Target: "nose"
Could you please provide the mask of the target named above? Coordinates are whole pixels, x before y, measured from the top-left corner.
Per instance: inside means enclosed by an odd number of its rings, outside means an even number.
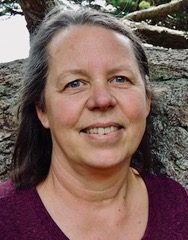
[[[97,109],[102,111],[106,111],[107,109],[112,108],[116,105],[116,100],[114,96],[112,94],[108,86],[96,86],[91,89],[91,92],[87,102],[87,106],[89,110],[97,110]]]

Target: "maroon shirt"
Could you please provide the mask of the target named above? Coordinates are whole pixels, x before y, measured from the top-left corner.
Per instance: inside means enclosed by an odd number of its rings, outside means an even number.
[[[3,240],[68,240],[68,239],[51,218],[44,206],[35,188],[15,191],[9,181],[0,185],[0,239]],[[143,176],[148,192],[149,198],[149,217],[146,230],[142,240],[188,240],[188,197],[185,190],[176,182],[168,178],[149,175],[147,176]]]

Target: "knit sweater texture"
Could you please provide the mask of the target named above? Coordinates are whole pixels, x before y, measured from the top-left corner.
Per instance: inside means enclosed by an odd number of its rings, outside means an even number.
[[[0,240],[7,240],[68,240],[68,238],[59,228],[50,216],[43,204],[35,188],[31,188],[22,190],[15,190],[10,181],[8,181],[0,185]],[[188,240],[188,197],[186,192],[180,184],[168,178],[159,176],[148,175],[146,176],[142,176],[147,188],[149,200],[149,214],[147,227],[144,235],[141,240]]]

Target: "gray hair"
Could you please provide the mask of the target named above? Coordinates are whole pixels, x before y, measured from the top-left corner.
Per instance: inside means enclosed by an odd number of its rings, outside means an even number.
[[[35,186],[45,179],[48,173],[51,162],[52,143],[51,138],[50,131],[42,126],[37,116],[35,107],[37,105],[44,109],[45,105],[44,92],[48,74],[48,46],[57,33],[72,26],[83,25],[100,26],[117,32],[125,36],[130,39],[143,81],[145,82],[147,96],[148,94],[146,76],[149,76],[149,72],[147,59],[144,50],[140,41],[128,27],[120,21],[111,15],[93,10],[86,9],[72,10],[64,10],[60,7],[57,7],[50,12],[45,18],[33,39],[32,38],[30,53],[26,69],[23,92],[19,110],[20,123],[18,131],[18,135],[13,156],[14,168],[12,178],[17,188]]]

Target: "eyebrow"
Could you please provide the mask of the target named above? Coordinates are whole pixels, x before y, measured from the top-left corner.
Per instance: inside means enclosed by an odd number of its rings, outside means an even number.
[[[67,70],[63,71],[60,73],[58,78],[63,76],[64,77],[69,74],[70,74],[74,75],[72,74],[81,75],[87,76],[87,74],[88,76],[87,71],[80,69],[69,69],[71,70]]]
[[[130,69],[129,65],[127,68],[127,66],[122,64],[122,65],[117,66],[111,69],[109,72],[111,74],[115,73],[119,71],[127,71],[131,73],[133,73]]]
[[[73,74],[78,75],[86,76],[87,77],[89,75],[87,71],[83,69],[75,68],[76,69],[72,68],[74,69],[69,69],[61,72],[58,77],[58,79],[62,79],[60,78],[65,77],[70,74],[75,75]],[[129,66],[126,66],[126,64],[121,64],[117,66],[114,66],[116,67],[110,69],[109,71],[108,69],[108,74],[111,75],[112,75],[120,71],[125,71],[130,74],[132,75],[136,74],[134,72],[136,71],[132,71]]]
[[[74,68],[76,69],[71,69],[63,71],[62,71],[61,75],[72,74],[79,74],[88,75],[87,71],[83,69],[78,69]],[[127,67],[126,65],[122,64],[121,65],[114,67],[107,72],[112,73],[119,71],[125,70],[131,72],[129,66]]]

